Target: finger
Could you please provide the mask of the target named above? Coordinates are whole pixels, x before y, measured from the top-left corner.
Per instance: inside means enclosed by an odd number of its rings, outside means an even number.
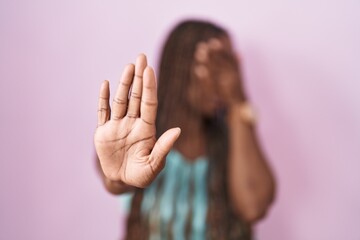
[[[102,84],[100,88],[100,90],[98,102],[98,126],[104,125],[109,119],[110,115],[109,96],[110,96],[109,83],[106,79]]]
[[[233,51],[230,49],[229,49],[222,47],[218,49],[215,49],[214,45],[209,52],[209,62],[211,62],[211,64],[218,68],[222,68],[219,66],[224,66],[235,65],[237,64],[237,60],[235,55]],[[211,44],[216,45],[217,45],[216,41],[215,41]]]
[[[196,49],[194,55],[195,60],[200,63],[203,63],[208,61],[208,52],[209,48],[207,43],[203,42],[199,42],[196,47]]]
[[[199,79],[204,79],[209,77],[209,71],[207,67],[203,64],[196,64],[198,65],[194,66],[194,72],[195,76]]]
[[[157,90],[155,73],[151,67],[146,67],[143,78],[143,86],[141,104],[141,119],[145,122],[151,125],[155,124],[157,108],[158,103],[157,98]]]
[[[208,42],[208,45],[211,50],[216,50],[214,51],[221,50],[223,48],[223,44],[222,43],[219,39],[215,38],[211,38]]]
[[[178,138],[180,136],[181,130],[180,128],[172,128],[163,133],[157,141],[150,155],[150,164],[155,174],[156,174],[161,171],[161,170],[164,166],[165,162],[165,158],[173,146],[175,142]]]
[[[135,69],[135,73],[131,91],[128,108],[127,115],[129,117],[135,118],[139,116],[140,112],[140,107],[142,91],[142,81],[144,69],[146,68],[147,64],[146,56],[144,54],[140,54],[137,59],[136,62]]]
[[[116,93],[112,103],[112,114],[111,119],[116,120],[123,118],[126,112],[130,87],[133,80],[133,79],[135,68],[134,64],[130,64],[125,67],[125,68],[120,79]]]

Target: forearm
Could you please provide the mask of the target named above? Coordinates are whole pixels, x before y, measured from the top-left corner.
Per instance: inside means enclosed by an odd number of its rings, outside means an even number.
[[[99,160],[97,156],[95,156],[95,159],[98,172],[101,177],[105,188],[108,192],[113,194],[116,195],[131,191],[135,188],[120,181],[115,181],[111,180],[105,176],[101,168]]]
[[[262,218],[265,214],[274,197],[275,185],[271,171],[261,151],[257,141],[254,128],[243,120],[241,114],[239,105],[234,105],[229,111],[228,117],[229,135],[229,155],[228,176],[230,196],[235,209],[246,221],[253,222]]]

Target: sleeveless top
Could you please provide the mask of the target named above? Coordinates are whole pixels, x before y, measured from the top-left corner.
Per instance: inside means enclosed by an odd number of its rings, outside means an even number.
[[[142,216],[149,221],[149,232],[150,240],[161,239],[172,239],[176,240],[189,239],[200,240],[205,239],[206,233],[206,222],[208,202],[207,184],[209,163],[206,157],[200,157],[191,162],[187,160],[177,150],[173,150],[168,154],[165,167],[149,187],[145,189],[141,209]],[[129,210],[131,198],[128,197],[126,201]]]

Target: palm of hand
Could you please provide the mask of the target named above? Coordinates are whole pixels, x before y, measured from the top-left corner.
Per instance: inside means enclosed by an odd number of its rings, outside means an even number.
[[[138,119],[125,118],[120,121],[110,121],[97,129],[95,137],[95,142],[98,153],[101,163],[102,168],[107,177],[113,180],[120,180],[130,185],[139,186],[144,186],[151,182],[152,177],[155,173],[152,166],[150,165],[149,154],[154,146],[155,142],[155,126],[147,126],[145,123]]]
[[[98,117],[98,127],[95,134],[94,140],[96,149],[104,175],[108,178],[114,181],[121,181],[126,184],[138,187],[144,187],[150,184],[161,170],[163,168],[166,155],[180,134],[180,129],[171,129],[166,132],[156,141],[156,132],[155,123],[157,102],[156,95],[156,86],[155,77],[152,69],[146,66],[146,59],[144,55],[140,55],[137,60],[136,66],[130,65],[125,69],[115,97],[112,106],[111,118],[110,120],[109,92],[109,87],[108,82],[104,82],[100,91]],[[130,98],[128,100],[129,90],[132,83]]]

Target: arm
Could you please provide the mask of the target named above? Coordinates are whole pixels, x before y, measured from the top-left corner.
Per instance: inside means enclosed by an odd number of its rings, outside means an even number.
[[[228,181],[231,200],[236,211],[245,220],[252,223],[264,217],[270,205],[274,198],[275,184],[271,171],[262,153],[259,145],[257,141],[254,127],[250,124],[245,122],[242,116],[240,104],[235,104],[229,108],[228,118],[229,136],[229,161],[228,170],[229,176]]]
[[[208,74],[200,74],[195,71],[195,75],[200,78],[209,77],[213,78],[218,85],[219,96],[227,110],[227,121],[229,137],[228,187],[231,201],[236,212],[247,222],[255,222],[264,216],[268,208],[274,197],[274,192],[275,186],[273,177],[258,144],[253,126],[244,120],[242,108],[246,98],[241,86],[241,79],[238,61],[231,47],[230,42],[223,39],[210,39],[207,43],[199,44],[196,51],[195,58],[197,66],[204,66]],[[200,57],[202,52],[206,52],[205,57]]]

